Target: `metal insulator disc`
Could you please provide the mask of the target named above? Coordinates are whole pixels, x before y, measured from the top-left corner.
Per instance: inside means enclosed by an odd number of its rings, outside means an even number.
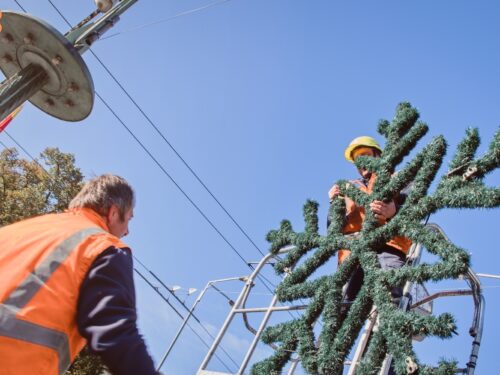
[[[31,103],[50,115],[65,121],[79,121],[85,119],[91,112],[94,100],[94,88],[92,78],[86,65],[79,53],[67,39],[58,31],[43,21],[32,16],[12,11],[4,11],[2,21],[3,29],[0,33],[0,69],[8,79],[30,63],[42,66],[49,76],[49,82],[29,99]]]

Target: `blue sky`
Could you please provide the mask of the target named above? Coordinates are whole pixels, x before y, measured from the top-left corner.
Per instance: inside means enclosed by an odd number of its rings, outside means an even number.
[[[320,217],[326,219],[328,189],[335,180],[357,176],[351,164],[343,160],[343,149],[357,135],[376,135],[376,124],[380,118],[392,118],[397,102],[411,101],[431,130],[418,147],[425,145],[433,136],[443,134],[448,142],[450,156],[469,126],[478,127],[483,141],[479,153],[483,153],[500,123],[499,3],[495,1],[475,2],[460,0],[406,2],[396,1],[369,2],[254,0],[219,1],[209,8],[148,27],[134,28],[212,3],[208,1],[180,0],[163,1],[139,0],[107,35],[120,34],[95,44],[94,51],[261,250],[267,252],[266,233],[286,217],[299,229],[303,226],[302,205],[308,197],[320,202]],[[109,172],[125,176],[135,188],[138,198],[130,236],[126,239],[139,259],[169,285],[202,288],[209,280],[248,274],[248,268],[162,171],[153,162],[97,98],[92,114],[80,123],[68,123],[52,118],[28,104],[7,131],[34,156],[50,145],[75,154],[78,164],[87,177]],[[260,259],[257,251],[152,128],[90,53],[83,56],[92,74],[96,91],[106,100],[181,187],[247,261]],[[452,241],[472,253],[472,267],[477,272],[500,274],[500,258],[496,236],[500,215],[498,210],[447,210],[430,218],[443,227]],[[169,307],[138,277],[137,288],[140,325],[156,362],[160,359],[181,321]],[[466,333],[472,319],[469,298],[441,300],[435,310],[454,312],[462,329],[459,338],[449,341],[427,340],[417,346],[422,360],[431,363],[441,357],[455,357],[462,365],[467,363],[470,339]],[[476,374],[491,374],[497,372],[496,351],[500,309],[498,280],[483,280],[487,314]],[[163,368],[170,374],[194,374],[207,349],[187,330]],[[230,307],[220,295],[210,292],[202,301],[196,315],[213,332],[217,331]],[[18,0],[27,11],[66,33],[68,27],[47,0]],[[70,1],[52,0],[73,25],[93,11],[93,0]],[[241,357],[250,336],[244,333],[239,319],[224,346],[236,359]],[[231,295],[242,286],[236,282],[220,286]],[[0,8],[20,10],[13,0],[1,0]],[[500,178],[498,171],[486,178],[489,185],[499,186]],[[457,282],[427,285],[430,290],[444,289]],[[10,147],[14,143],[3,133],[0,139]],[[267,301],[266,290],[257,288],[261,298]],[[210,339],[196,325],[192,325],[209,343]],[[180,295],[190,305],[195,299]],[[212,370],[224,370],[214,361]],[[261,356],[268,353],[264,347],[258,349]]]

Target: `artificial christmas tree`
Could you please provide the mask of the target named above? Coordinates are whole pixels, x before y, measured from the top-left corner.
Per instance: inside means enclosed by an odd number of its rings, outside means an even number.
[[[343,195],[365,208],[366,216],[360,231],[355,236],[343,234],[346,210],[345,199],[334,199],[329,211],[330,225],[326,236],[320,236],[318,229],[318,203],[309,200],[304,206],[305,230],[300,233],[294,231],[289,221],[283,221],[279,230],[269,232],[268,237],[273,254],[289,244],[296,247],[274,267],[278,273],[288,275],[275,291],[281,302],[310,298],[310,304],[300,318],[266,329],[261,339],[266,343],[282,343],[272,357],[253,365],[252,374],[264,375],[279,373],[290,359],[293,352],[298,352],[304,369],[311,374],[341,374],[344,362],[373,306],[378,309],[379,329],[373,334],[356,374],[377,374],[386,355],[391,353],[397,374],[455,374],[456,363],[442,361],[436,369],[419,363],[412,346],[412,336],[420,334],[431,335],[443,338],[451,337],[456,328],[453,316],[447,313],[436,316],[422,316],[412,311],[401,311],[391,300],[391,288],[409,281],[420,283],[431,280],[455,279],[468,270],[469,258],[467,252],[448,241],[439,233],[427,230],[422,222],[431,214],[445,208],[491,208],[500,206],[500,188],[484,186],[483,179],[485,175],[500,166],[500,130],[496,133],[487,153],[482,158],[474,159],[480,142],[477,129],[469,129],[458,147],[447,172],[441,178],[435,190],[429,194],[429,189],[443,161],[446,150],[446,142],[442,136],[436,137],[396,174],[395,169],[413,149],[428,130],[427,125],[418,121],[419,113],[408,103],[401,103],[392,122],[381,121],[377,131],[387,139],[381,158],[360,157],[354,162],[358,168],[365,168],[377,175],[371,195],[359,190],[347,181],[337,181]],[[408,237],[414,243],[420,243],[440,259],[435,264],[407,265],[399,269],[381,270],[377,264],[376,250],[396,235]],[[412,187],[396,215],[383,226],[372,214],[368,204],[375,200],[388,201],[408,185]],[[345,317],[341,312],[343,287],[357,265],[364,271],[364,283]],[[337,253],[338,249],[349,249],[351,253],[334,274],[311,281],[307,280],[315,271]],[[314,336],[313,323],[320,318],[324,322],[319,337]],[[312,256],[295,268],[300,259],[311,250],[315,250]]]

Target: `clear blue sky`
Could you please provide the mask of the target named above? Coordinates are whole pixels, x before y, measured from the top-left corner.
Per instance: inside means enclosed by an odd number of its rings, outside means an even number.
[[[134,31],[130,29],[212,3],[208,0],[138,1],[108,35],[124,32],[95,44],[93,50],[108,67],[263,252],[267,252],[266,233],[288,217],[297,229],[303,227],[302,206],[308,197],[320,202],[320,218],[326,218],[327,192],[334,180],[356,176],[353,166],[343,159],[343,149],[357,135],[375,135],[378,119],[392,118],[397,102],[409,101],[421,111],[421,117],[431,128],[419,148],[436,135],[444,134],[451,154],[468,126],[478,126],[483,142],[479,153],[483,153],[500,123],[500,52],[499,2],[493,0],[477,2],[461,0],[404,2],[264,0],[230,0],[185,16]],[[130,236],[126,239],[138,258],[170,285],[201,288],[210,280],[247,274],[248,268],[135,142],[97,97],[92,114],[81,123],[67,123],[51,118],[28,104],[7,131],[34,155],[51,145],[74,154],[86,177],[110,172],[125,176],[135,188],[138,198]],[[259,254],[145,120],[89,52],[85,56],[96,89],[246,260],[258,260]],[[497,237],[500,219],[499,210],[448,211],[430,218],[442,226],[453,242],[472,253],[472,267],[477,272],[500,274],[500,256]],[[140,326],[156,361],[160,359],[180,322],[169,307],[141,280],[137,279]],[[435,362],[439,357],[456,358],[463,365],[467,362],[471,339],[466,336],[472,318],[469,298],[436,302],[436,310],[454,312],[461,328],[459,337],[450,341],[427,340],[417,346],[423,362]],[[496,337],[500,331],[500,280],[483,280],[486,303],[485,329],[476,374],[498,373]],[[164,367],[168,374],[194,374],[207,349],[187,330]],[[196,316],[216,333],[230,307],[220,296],[211,292],[202,302]],[[43,19],[64,33],[69,29],[47,0],[18,0],[29,13]],[[74,25],[93,10],[93,0],[52,1]],[[238,359],[251,336],[242,332],[240,321],[224,345]],[[1,0],[0,8],[20,10],[13,0]],[[491,185],[499,186],[500,174],[496,172],[486,180]],[[239,290],[239,284],[220,286],[229,293]],[[447,287],[447,283],[427,285],[433,291]],[[0,140],[12,146],[13,142],[2,133]],[[214,361],[213,370],[224,370]],[[192,326],[209,340],[196,324]]]

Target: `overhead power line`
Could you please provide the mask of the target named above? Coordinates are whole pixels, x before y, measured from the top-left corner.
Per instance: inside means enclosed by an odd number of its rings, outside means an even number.
[[[127,96],[146,119],[193,175],[223,210],[227,215],[257,250],[262,256],[264,254],[246,232],[216,197],[196,173],[168,140],[154,123],[147,115],[105,64],[99,58],[91,49],[91,52],[98,61]],[[195,203],[145,146],[103,98],[96,92],[96,95],[117,119],[127,131],[162,171],[174,184],[210,225],[247,266],[254,271],[253,265],[249,264],[237,249],[229,241],[208,217]],[[273,289],[277,286],[262,275],[258,275],[259,280],[261,280],[264,286],[269,292],[273,293]],[[48,0],[51,5],[66,23],[71,27],[71,24],[54,3],[50,0]],[[24,152],[34,160],[34,158],[16,141],[15,141]],[[14,0],[19,7],[25,12],[27,12],[25,8],[16,0]]]
[[[131,101],[144,117],[192,174],[212,197],[226,214],[233,222],[237,227],[252,244],[261,255],[265,255],[229,212],[216,197],[170,142],[141,107],[129,93],[110,70],[94,52],[90,49],[92,54]],[[201,209],[195,203],[145,146],[104,99],[95,91],[96,95],[120,123],[141,147],[162,171],[174,184],[210,225],[247,266],[254,271],[254,267],[248,263],[238,250],[229,241]],[[272,293],[276,286],[263,275],[256,276],[260,279],[267,290]],[[71,28],[71,23],[51,0],[47,0],[66,23]]]
[[[217,203],[221,208],[237,227],[252,244],[261,255],[265,255],[250,237],[201,179],[164,135],[150,118],[133,98],[110,70],[90,48],[92,54],[132,102],[149,123],[172,150],[192,174]],[[253,271],[254,267],[248,263],[238,250],[229,241],[208,217],[181,187],[149,150],[138,138],[118,115],[96,90],[95,94],[119,122],[160,169],[166,175],[185,197],[219,235],[246,265]],[[273,293],[273,290],[276,286],[270,281],[262,275],[258,275],[258,277],[269,292]],[[50,0],[48,1],[70,28],[71,24],[54,3]],[[26,11],[19,2],[15,0],[22,10]]]
[[[160,169],[171,181],[185,197],[227,244],[248,267],[253,270],[253,266],[249,264],[241,254],[235,247],[223,234],[208,217],[190,197],[142,142],[138,138],[100,94],[96,90],[95,94],[125,129]],[[265,255],[257,246],[243,229],[210,190],[163,134],[137,103],[109,69],[92,50],[90,50],[93,55],[133,103],[136,107],[174,152],[189,170],[212,197],[261,254]],[[259,275],[258,277],[268,291],[272,293],[275,285],[263,276]],[[71,24],[68,20],[51,0],[48,1],[70,28]],[[25,8],[16,0],[14,1],[26,12]],[[26,151],[33,161],[35,159]],[[17,141],[15,143],[22,147]]]
[[[239,230],[249,241],[262,256],[266,255],[258,246],[232,215],[220,201],[199,176],[163,133],[155,123],[146,113],[138,103],[131,95],[128,91],[107,66],[92,49],[88,49],[103,68],[120,88],[155,131],[174,153],[195,178],[235,225]],[[52,1],[53,0],[47,0],[67,24],[70,28],[72,26],[69,21]]]
[[[195,178],[209,194],[230,219],[251,243],[262,256],[266,255],[262,251],[251,238],[215,195],[207,186],[187,162],[155,124],[128,92],[115,76],[96,54],[90,49],[91,53],[108,73],[140,112],[157,133],[181,161]]]
[[[184,317],[160,291],[138,270],[134,266],[134,271],[159,295],[175,312],[182,320]],[[210,346],[192,327],[188,322],[187,325],[190,329],[207,348],[210,348]],[[229,358],[234,365],[238,368],[239,366],[229,353],[221,346],[221,351]],[[214,355],[219,361],[228,371],[232,372],[231,368],[216,354]],[[208,335],[213,339],[215,338],[197,318],[196,319],[199,324]],[[183,303],[181,304],[185,307]],[[195,316],[191,314],[193,317]],[[133,258],[137,259],[136,257]]]
[[[110,70],[94,52],[92,49],[89,49],[92,54],[134,105],[165,142],[178,157],[192,174],[223,210],[238,228],[253,245],[261,255],[265,255],[250,237],[201,179],[196,172],[195,172],[151,119]],[[176,181],[166,170],[163,166],[153,155],[149,150],[138,138],[105,100],[95,90],[95,94],[147,154],[153,161],[188,200],[209,224],[248,267],[253,270],[253,266],[249,264],[241,254],[235,247],[222,233],[208,217],[199,207],[180,186]],[[272,293],[276,286],[263,276],[259,275],[258,277],[268,291]],[[71,24],[68,20],[51,0],[48,1],[70,28]]]
[[[197,322],[206,334],[213,340],[215,340],[215,336],[209,331],[201,321],[185,304],[162,280],[142,263],[138,258],[134,256],[134,259],[158,281],[178,302]],[[239,366],[229,353],[221,346],[221,350],[231,361],[238,369]],[[156,288],[136,269],[135,269],[147,283],[153,287],[158,294],[160,294],[163,299],[166,299],[161,292]],[[181,318],[184,319],[182,315],[176,311]],[[219,357],[219,361],[223,362]],[[190,324],[186,323],[188,326]],[[192,328],[190,329],[194,332]],[[231,370],[226,367],[226,369]],[[168,299],[165,300],[168,301]]]
[[[49,177],[51,177],[50,175],[40,163],[31,155],[29,151],[25,148],[13,137],[10,134],[7,130],[4,130],[3,133],[5,133],[21,150],[33,161],[48,174]],[[3,144],[5,148],[7,148],[3,143],[2,141],[2,146]]]
[[[151,126],[181,161],[190,172],[209,194],[237,227],[261,255],[265,255],[252,239],[198,175],[161,131],[158,127],[135,100],[111,71],[97,55],[90,49],[91,53],[110,76],[144,117]],[[96,90],[95,94],[140,146],[146,153],[187,199],[210,225],[248,267],[253,270],[255,268],[246,261],[240,253],[229,241],[208,217],[180,186],[148,149],[138,138]],[[230,0],[221,0],[189,11],[183,12],[171,17],[150,24],[137,27],[136,29],[142,28],[170,20],[179,17],[194,13],[225,2]],[[8,137],[48,174],[49,178],[52,179],[48,172],[22,145],[13,138],[10,134],[6,133]],[[145,280],[147,284],[160,294],[177,315],[182,316],[168,300],[134,267],[134,271]],[[258,277],[269,292],[274,293],[268,284],[275,288],[275,285],[262,275],[258,275]],[[48,0],[50,4],[67,24],[70,28],[72,25],[52,1]],[[195,317],[199,324],[212,339],[215,339],[199,320]],[[208,345],[191,326],[190,328],[208,348]],[[237,367],[238,366],[234,360],[222,347],[221,349]],[[13,0],[24,12],[28,11],[21,5],[19,1]],[[226,369],[230,371],[228,367],[221,359],[216,356]],[[138,262],[147,269],[142,262]],[[114,34],[109,37],[119,35]],[[5,143],[1,143],[5,148]],[[184,307],[186,306],[181,302]]]
[[[208,217],[180,186],[170,174],[166,170],[147,148],[137,137],[105,100],[96,91],[96,95],[127,131],[162,171],[174,184],[210,225],[228,245],[250,269],[254,269],[245,259],[237,249],[229,241]],[[263,256],[264,254],[251,239],[215,196],[208,188],[194,171],[171,144],[152,121],[111,72],[91,49],[92,53],[110,75],[131,100],[137,108],[162,137],[183,162],[186,166],[202,185],[216,201],[231,219]],[[66,23],[71,27],[71,24],[54,3],[50,0],[48,1]],[[261,279],[265,287],[272,293],[272,290],[265,281]],[[14,0],[23,11],[27,12],[25,8],[16,0]],[[273,288],[276,286],[267,280],[267,281]],[[16,141],[17,144],[21,145]],[[28,155],[30,154],[26,151]]]
[[[224,3],[231,1],[229,0],[219,0],[200,7],[185,11],[179,13],[172,16],[155,21],[151,22],[141,25],[125,30],[120,31],[106,36],[100,39],[105,40],[122,34],[130,32],[135,31],[169,21],[201,11],[215,6]]]
[[[3,132],[35,163],[39,166],[53,184],[57,185],[57,181],[55,181],[50,173],[46,170],[44,166],[40,164],[36,158],[12,136],[5,130]],[[147,284],[150,287],[162,298],[175,313],[178,316],[182,319],[185,318],[160,291],[135,267],[133,269]],[[135,256],[133,256],[135,260],[148,271],[153,274],[156,279],[171,293],[186,310],[189,310],[181,300],[170,291],[166,285],[155,275]],[[209,336],[212,340],[214,337],[197,317],[196,318],[193,313],[191,314],[202,328]],[[211,346],[188,324],[187,324],[190,329],[208,349]],[[221,351],[226,354],[235,366],[238,367],[237,363],[225,349],[221,347]],[[215,353],[215,356],[227,370],[231,372],[231,370],[223,360]],[[10,149],[4,142],[0,140],[0,144],[6,149]]]
[[[95,94],[113,115],[117,119],[130,135],[139,145],[160,169],[171,181],[200,214],[237,255],[245,264],[248,264],[244,257],[241,254],[235,247],[223,234],[217,227],[208,217],[204,212],[190,197],[167,171],[163,166],[148,149],[137,137],[125,123],[104,99],[103,99],[96,90]]]
[[[167,171],[159,161],[139,139],[118,115],[117,113],[96,90],[95,94],[106,107],[120,123],[129,134],[152,160],[171,181],[200,214],[244,263],[248,265],[248,263],[242,255],[228,239],[223,234],[208,217],[204,212],[190,197]],[[206,186],[161,132],[155,124],[150,119],[142,109],[102,61],[98,57],[90,48],[91,53],[98,61],[113,79],[141,113],[156,130],[164,140],[195,176],[210,193],[215,199],[215,196],[210,192]],[[54,3],[50,0],[48,1],[51,5],[71,28],[71,24]]]
[[[16,0],[14,0],[15,2],[19,7],[20,8],[25,12],[27,13],[26,9]]]

